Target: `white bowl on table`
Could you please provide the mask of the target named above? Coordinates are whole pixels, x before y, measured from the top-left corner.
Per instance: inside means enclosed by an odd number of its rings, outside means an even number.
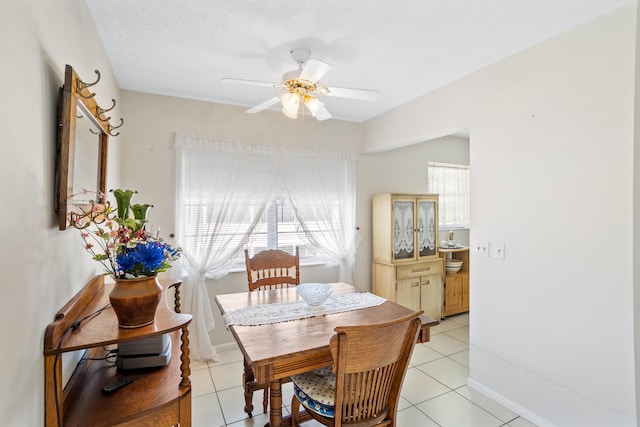
[[[308,306],[316,308],[321,306],[330,297],[333,292],[333,287],[331,284],[323,283],[304,283],[296,286],[296,290]]]

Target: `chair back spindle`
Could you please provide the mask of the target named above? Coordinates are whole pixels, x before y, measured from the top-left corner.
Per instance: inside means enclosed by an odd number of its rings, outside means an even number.
[[[249,252],[245,248],[245,260],[248,282],[248,287],[250,291],[258,289],[272,289],[299,285],[299,248],[295,247],[295,254],[291,254],[285,251],[279,250],[266,250],[259,252],[252,257],[249,257]]]

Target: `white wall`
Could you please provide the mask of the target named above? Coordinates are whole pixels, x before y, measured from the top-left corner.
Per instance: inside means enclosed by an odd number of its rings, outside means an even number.
[[[94,69],[102,71],[102,81],[95,87],[100,105],[109,106],[112,98],[119,100],[118,89],[84,2],[71,0],[4,0],[0,17],[0,76],[3,83],[3,94],[0,103],[0,124],[2,152],[0,166],[2,220],[0,224],[0,258],[4,267],[0,289],[0,323],[2,327],[3,356],[0,366],[0,420],[7,426],[40,426],[44,424],[44,382],[43,337],[46,326],[54,320],[54,315],[99,269],[83,249],[77,230],[58,231],[54,207],[54,169],[56,141],[58,89],[63,83],[65,64],[71,64],[87,82],[95,79]],[[109,175],[117,174],[117,151],[111,159]],[[119,118],[117,107],[112,113]]]
[[[472,167],[472,217],[471,240],[501,241],[506,244],[506,260],[473,256],[470,335],[470,383],[538,423],[565,426],[636,426],[636,403],[634,358],[633,263],[633,113],[636,6],[634,2],[425,96],[367,123],[364,151],[377,151],[468,127],[471,131],[470,160]],[[618,230],[613,250],[609,229]]]

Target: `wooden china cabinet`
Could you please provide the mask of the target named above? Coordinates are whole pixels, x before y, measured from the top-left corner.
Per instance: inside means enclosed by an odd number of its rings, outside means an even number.
[[[372,292],[394,302],[415,310],[423,310],[426,315],[435,319],[440,319],[442,315],[443,281],[444,268],[443,259],[439,257],[438,244],[438,194],[403,194],[381,193],[374,194],[372,199],[373,253],[372,278]]]
[[[45,330],[44,343],[45,385],[45,426],[166,426],[177,425],[189,427],[191,423],[191,395],[188,326],[193,316],[180,313],[180,281],[160,281],[163,286],[163,297],[157,309],[155,322],[147,326],[131,329],[119,328],[115,314],[109,304],[108,295],[113,285],[104,283],[103,276],[96,276],[56,314],[55,319]],[[172,341],[171,357],[168,366],[121,371],[112,363],[105,360],[109,347],[119,343],[168,333]],[[62,385],[62,353],[86,350],[66,386]],[[101,388],[123,377],[127,377],[133,380],[130,384],[110,394],[102,393]],[[167,293],[171,288],[174,292],[174,306],[171,310],[166,302]]]

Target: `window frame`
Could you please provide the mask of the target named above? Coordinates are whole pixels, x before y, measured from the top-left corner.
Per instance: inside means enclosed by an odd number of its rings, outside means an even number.
[[[446,229],[450,230],[461,229],[469,229],[471,217],[470,208],[470,165],[438,162],[427,162],[427,188],[429,193],[434,193],[439,195],[439,214],[438,225],[440,229]],[[458,195],[443,192],[443,186],[433,181],[442,181],[445,171],[453,172],[460,171],[456,184],[462,189]],[[451,203],[463,204],[455,209],[451,209],[449,205]],[[436,180],[433,176],[434,172],[440,173]],[[466,192],[466,200],[461,201],[460,198],[465,197],[462,192]],[[447,217],[451,215],[454,211],[452,219]]]

